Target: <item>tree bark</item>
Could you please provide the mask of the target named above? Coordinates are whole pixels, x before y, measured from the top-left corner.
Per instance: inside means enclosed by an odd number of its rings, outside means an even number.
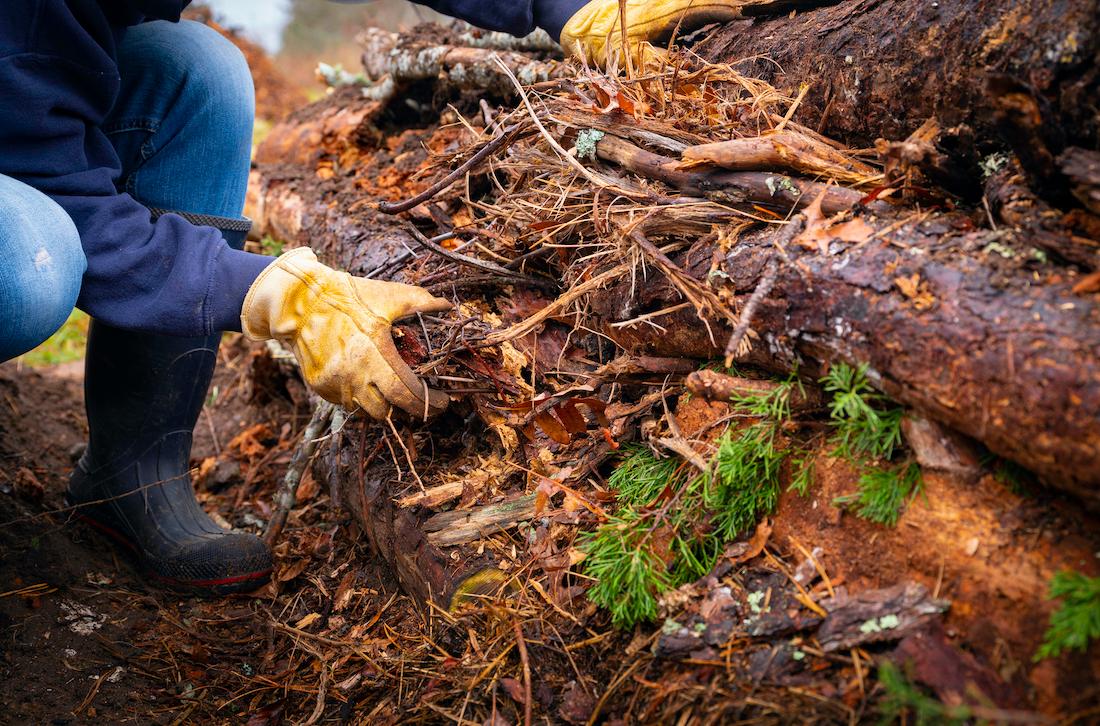
[[[1093,509],[1100,508],[1100,311],[1094,296],[1075,295],[1059,271],[1047,269],[1035,285],[1036,265],[1029,262],[1030,236],[1015,230],[960,232],[971,225],[962,214],[932,214],[901,222],[869,213],[863,217],[875,230],[873,241],[845,246],[828,257],[791,250],[795,264],[782,265],[771,294],[759,308],[753,326],[758,338],[746,360],[784,372],[797,366],[802,375],[818,376],[833,362],[867,363],[873,383],[893,398],[980,441],[992,451],[1031,469],[1050,485],[1074,493]],[[682,297],[668,281],[652,278],[631,290],[628,280],[595,295],[594,306],[603,323],[602,331],[632,352],[663,356],[720,357],[730,329],[712,320],[713,337],[690,310],[682,309],[654,321],[669,332],[658,334],[650,326],[621,327],[614,324],[675,305]],[[746,234],[727,254],[717,253],[713,243],[704,241],[679,260],[682,270],[701,281],[711,275],[713,262],[736,294],[746,301],[775,253],[770,230]]]
[[[871,147],[877,138],[903,140],[930,118],[937,118],[945,130],[938,143],[963,164],[967,176],[954,179],[957,186],[979,196],[977,163],[981,156],[1010,143],[1034,181],[1042,181],[1044,190],[1064,199],[1065,185],[1054,160],[1070,144],[1094,150],[1100,142],[1100,116],[1097,112],[1100,82],[1100,0],[852,0],[789,15],[753,18],[731,23],[712,32],[693,49],[709,60],[734,63],[736,70],[790,89],[807,82],[812,85],[796,116],[802,123],[855,147]]]

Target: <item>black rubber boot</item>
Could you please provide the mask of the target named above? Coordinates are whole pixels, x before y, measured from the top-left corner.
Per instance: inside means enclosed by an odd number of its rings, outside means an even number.
[[[251,534],[226,531],[214,523],[196,501],[188,470],[193,431],[205,400],[215,365],[220,334],[197,338],[183,338],[125,331],[93,320],[90,328],[86,358],[85,395],[90,434],[89,444],[70,480],[68,499],[80,517],[128,548],[136,556],[148,576],[166,585],[210,595],[252,590],[266,582],[271,572],[271,555],[261,539]],[[222,231],[232,246],[242,245],[246,231]]]

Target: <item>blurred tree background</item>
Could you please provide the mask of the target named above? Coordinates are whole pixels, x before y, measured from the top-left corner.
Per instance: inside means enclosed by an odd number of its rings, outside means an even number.
[[[332,2],[328,0],[289,0],[289,20],[283,31],[281,47],[276,57],[277,64],[290,80],[318,92],[320,88],[313,76],[313,72],[318,62],[338,63],[354,73],[359,68],[359,50],[354,41],[355,36],[363,27],[376,26],[395,31],[411,27],[419,23],[442,19],[442,16],[429,9],[404,0],[376,0],[366,3],[349,4]]]

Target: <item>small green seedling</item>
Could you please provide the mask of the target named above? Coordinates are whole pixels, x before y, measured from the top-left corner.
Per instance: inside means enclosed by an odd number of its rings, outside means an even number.
[[[897,467],[885,468],[871,468],[865,471],[860,478],[857,493],[836,497],[833,501],[834,505],[851,507],[860,516],[873,522],[891,527],[896,525],[902,509],[918,495],[924,486],[919,466],[915,463],[911,462]]]
[[[1062,602],[1059,608],[1051,615],[1049,627],[1045,634],[1044,641],[1034,656],[1035,661],[1056,657],[1069,650],[1085,652],[1091,641],[1100,639],[1100,577],[1091,578],[1070,569],[1056,573],[1050,583],[1048,599],[1060,598]]]
[[[867,458],[890,460],[901,443],[901,424],[903,409],[899,407],[884,407],[889,399],[873,390],[867,378],[868,365],[864,364],[856,368],[843,363],[832,366],[827,376],[821,379],[826,391],[834,395],[830,404],[830,415],[835,427],[834,442],[840,455],[855,460]]]

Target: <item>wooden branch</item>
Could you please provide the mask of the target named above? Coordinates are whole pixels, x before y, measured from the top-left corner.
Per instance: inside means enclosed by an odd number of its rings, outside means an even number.
[[[303,433],[301,442],[294,452],[283,480],[274,498],[275,509],[263,535],[264,542],[271,548],[276,542],[284,527],[290,512],[296,504],[296,495],[304,472],[317,447],[323,431],[332,417],[336,406],[326,401],[319,401],[314,410],[312,416]]]
[[[848,649],[870,643],[899,640],[916,631],[947,610],[950,603],[932,597],[925,586],[918,583],[904,583],[886,589],[865,591],[852,595],[840,592],[836,597],[823,600],[821,604],[828,613],[817,632],[816,637],[826,652]]]
[[[387,214],[397,214],[411,209],[431,199],[445,189],[463,177],[488,157],[510,141],[513,135],[521,126],[515,124],[506,129],[487,143],[477,152],[442,179],[432,185],[427,189],[411,198],[401,202],[383,202],[379,204],[379,210]]]
[[[814,175],[824,174],[841,182],[854,184],[865,183],[877,176],[880,172],[831,146],[802,133],[787,129],[758,136],[693,146],[685,149],[682,156],[684,169],[703,164],[712,164],[726,169],[754,171],[766,170],[784,171]]]
[[[663,182],[686,195],[707,198],[734,203],[757,203],[778,208],[786,211],[792,208],[801,209],[823,194],[822,209],[827,215],[850,209],[858,204],[864,195],[852,189],[766,172],[743,172],[684,170],[678,161],[645,150],[621,138],[606,134],[597,144],[596,153],[599,158],[616,164],[636,174]],[[875,208],[886,208],[882,202],[873,202]]]
[[[495,65],[493,58],[499,58],[526,86],[558,77],[564,72],[565,66],[557,62],[536,60],[527,55],[511,51],[453,45],[426,46],[414,36],[404,36],[377,28],[369,28],[358,35],[357,40],[364,48],[361,58],[367,77],[376,82],[388,81],[389,91],[384,94],[388,97],[395,92],[395,86],[402,86],[421,80],[438,79],[457,87],[500,96],[513,96],[512,82]]]
[[[1100,269],[1100,241],[1091,240],[1073,235],[1064,222],[1064,215],[1051,207],[1032,192],[1017,161],[1012,159],[1000,170],[991,175],[986,182],[985,188],[987,198],[1002,222],[1026,233],[1026,242],[1051,253],[1086,270]],[[1028,255],[1029,249],[1019,249],[1017,254]]]
[[[532,277],[500,266],[495,263],[478,259],[448,250],[426,237],[410,224],[407,228],[409,232],[420,245],[431,252],[443,258],[461,265],[486,272],[492,276],[501,277],[531,286],[553,289],[558,287],[550,280]]]
[[[757,394],[765,394],[775,390],[781,385],[773,381],[737,377],[705,369],[691,373],[685,380],[685,386],[691,393],[709,401],[730,401],[742,396]],[[788,403],[792,412],[796,413],[819,410],[824,406],[824,396],[819,388],[811,384],[803,384],[793,387]]]

